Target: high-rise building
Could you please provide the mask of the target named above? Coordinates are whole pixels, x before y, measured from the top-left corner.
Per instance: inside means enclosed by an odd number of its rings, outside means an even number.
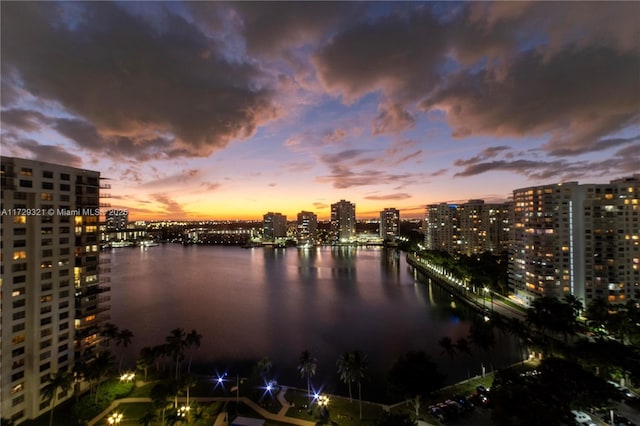
[[[285,238],[287,234],[287,223],[286,216],[279,213],[269,212],[263,216],[263,240],[272,242],[279,238]]]
[[[637,176],[633,178],[615,180],[608,184],[589,184],[581,185],[575,182],[518,189],[514,191],[512,243],[510,253],[509,278],[512,291],[528,305],[534,298],[541,296],[561,297],[571,294],[583,300],[586,306],[595,298],[602,297],[613,303],[621,303],[630,298],[640,299],[640,229],[638,225],[640,217],[640,180]]]
[[[449,253],[456,253],[458,249],[459,235],[459,218],[456,204],[439,203],[437,204],[427,205],[425,213],[425,221],[424,225],[425,237],[425,246],[430,250],[438,250],[445,251]]]
[[[380,212],[380,225],[379,229],[380,233],[380,237],[385,241],[390,242],[394,242],[399,235],[400,225],[400,215],[398,210],[394,208],[386,208]]]
[[[466,203],[460,204],[450,204],[444,203],[434,204],[426,206],[424,227],[425,237],[425,244],[428,249],[445,251],[451,254],[461,254],[470,255],[482,253],[487,251],[498,254],[508,249],[509,239],[509,203],[488,204],[481,200],[470,200]]]
[[[354,241],[356,236],[355,227],[356,222],[355,217],[355,204],[341,199],[340,201],[331,205],[331,230],[335,242],[344,243],[349,243]]]
[[[311,212],[301,211],[297,216],[297,226],[296,230],[297,244],[299,245],[303,245],[307,244],[311,245],[315,244],[316,240],[317,232],[317,215]]]
[[[91,360],[100,342],[99,329],[102,321],[108,319],[109,311],[103,293],[109,289],[101,286],[99,252],[99,209],[100,173],[25,159],[1,157],[2,214],[1,219],[2,244],[1,251],[1,339],[0,343],[1,405],[2,417],[11,419],[17,424],[37,417],[50,409],[50,405],[42,399],[42,390],[49,376],[59,371],[71,371],[74,364]],[[56,400],[63,401],[72,393],[61,393]]]

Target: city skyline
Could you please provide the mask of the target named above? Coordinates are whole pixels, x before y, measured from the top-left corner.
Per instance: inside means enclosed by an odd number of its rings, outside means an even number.
[[[343,198],[357,205],[357,218],[376,218],[384,208],[398,208],[403,218],[423,217],[426,204],[482,199],[490,203],[508,200],[514,189],[560,182],[601,183],[640,172],[640,107],[638,3],[152,3],[2,3],[2,154],[100,171],[102,177],[111,178],[111,207],[128,210],[130,219],[258,219],[272,210],[293,218],[301,211],[314,212],[320,221],[330,218],[330,205]]]

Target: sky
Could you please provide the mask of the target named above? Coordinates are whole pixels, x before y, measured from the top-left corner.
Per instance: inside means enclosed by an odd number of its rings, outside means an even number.
[[[423,216],[425,204],[482,199],[488,202],[507,201],[515,188],[569,181],[599,183],[640,172],[640,2],[391,2],[1,2],[0,7],[1,155],[34,159],[99,171],[110,185],[110,206],[129,210],[129,219],[259,219],[268,211],[282,212],[292,219],[302,210],[315,212],[321,220],[330,217],[330,204],[342,199],[356,203],[357,218],[375,217],[385,207],[396,207],[404,218]]]

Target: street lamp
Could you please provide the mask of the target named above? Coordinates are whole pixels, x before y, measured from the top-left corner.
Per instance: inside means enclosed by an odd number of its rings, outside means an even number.
[[[190,407],[188,406],[181,406],[178,411],[178,416],[181,417],[187,417],[188,413],[189,413]]]
[[[109,425],[117,425],[122,421],[123,415],[122,413],[113,412],[107,419],[107,421]]]

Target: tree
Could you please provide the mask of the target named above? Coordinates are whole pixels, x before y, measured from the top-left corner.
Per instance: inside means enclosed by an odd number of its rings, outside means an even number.
[[[440,346],[442,349],[441,354],[446,355],[451,359],[455,358],[456,352],[456,347],[453,343],[451,338],[447,336],[443,336],[438,342]]]
[[[186,345],[190,350],[189,357],[189,361],[187,371],[187,373],[190,373],[194,349],[198,349],[201,345],[202,335],[197,333],[195,329],[192,329],[190,333],[186,337]]]
[[[152,411],[147,411],[138,421],[138,423],[142,424],[144,426],[151,426],[152,423],[157,419],[157,415]]]
[[[117,338],[119,331],[118,327],[115,324],[111,323],[105,323],[103,326],[101,333],[104,338],[105,336],[105,342],[107,346],[110,344],[111,340],[115,340]]]
[[[158,383],[151,389],[150,393],[150,397],[152,400],[154,406],[157,410],[161,410],[161,424],[164,425],[165,421],[165,411],[167,406],[168,400],[171,395],[171,389],[164,383]]]
[[[352,389],[351,385],[354,380],[351,352],[343,352],[339,357],[337,361],[338,373],[340,378],[344,383],[348,385],[349,395],[350,402],[352,402]]]
[[[368,365],[368,359],[367,355],[358,350],[351,352],[351,366],[352,376],[358,384],[359,413],[360,420],[362,420],[362,396],[361,391],[362,387],[361,385],[363,380],[365,376]]]
[[[131,343],[134,336],[133,332],[127,329],[123,329],[118,332],[115,337],[116,345],[118,347],[122,346],[118,370],[121,371],[122,369],[122,364],[124,355],[124,351]]]
[[[170,335],[166,337],[167,348],[175,365],[175,379],[179,378],[180,363],[184,358],[184,351],[187,346],[186,333],[182,328],[176,328],[170,332]]]
[[[259,376],[264,382],[268,382],[270,374],[272,367],[272,363],[269,357],[263,357],[256,365],[256,370]]]
[[[302,377],[307,379],[307,391],[310,398],[312,397],[311,392],[310,378],[315,375],[317,366],[317,360],[308,350],[304,350],[300,355],[298,361],[298,369]]]
[[[155,361],[155,357],[154,353],[153,348],[149,347],[143,347],[140,352],[140,354],[136,364],[137,364],[137,369],[144,371],[144,379],[146,382],[147,378],[148,369],[154,365]]]
[[[469,330],[469,339],[473,344],[473,345],[488,353],[490,364],[492,363],[491,350],[495,344],[495,339],[492,327],[489,323],[481,320],[478,320],[473,322]]]
[[[98,354],[92,362],[87,365],[87,370],[86,375],[91,383],[91,387],[94,389],[95,395],[94,403],[97,403],[99,386],[102,380],[108,375],[112,368],[113,364],[113,357],[108,350]]]
[[[426,396],[430,393],[442,386],[445,376],[437,370],[437,366],[425,352],[421,351],[409,351],[404,355],[397,359],[389,372],[388,378],[391,389],[393,392],[405,398],[418,398]]]
[[[73,375],[67,371],[59,370],[54,375],[50,375],[45,386],[43,388],[41,392],[42,397],[47,403],[51,404],[51,408],[49,422],[49,426],[53,426],[53,415],[57,401],[58,389],[65,393],[70,389],[73,383]]]

